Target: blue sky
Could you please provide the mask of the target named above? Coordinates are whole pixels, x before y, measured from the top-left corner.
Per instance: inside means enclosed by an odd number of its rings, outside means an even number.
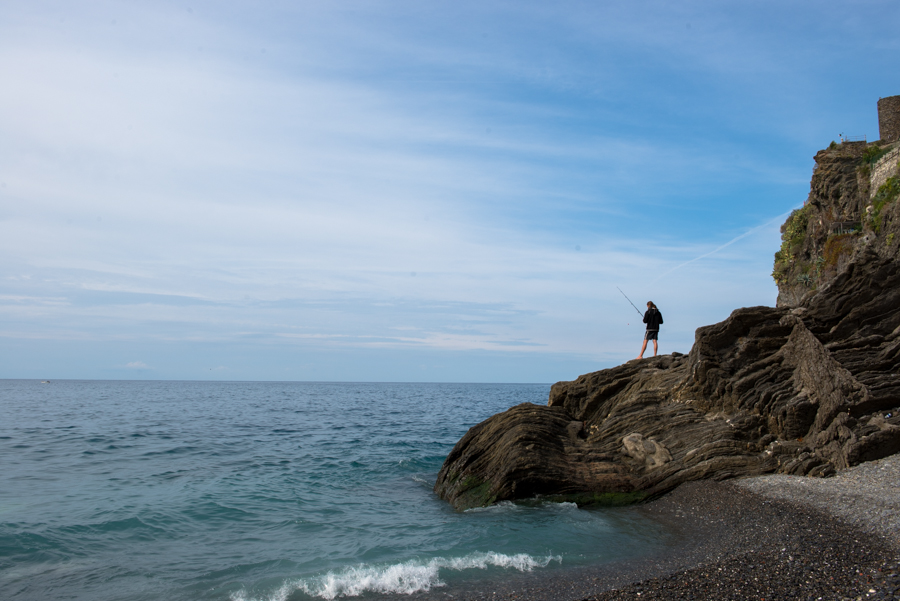
[[[0,378],[81,378],[503,382],[553,382],[624,362],[638,354],[643,326],[616,286],[641,306],[653,299],[665,315],[660,352],[689,351],[697,327],[722,320],[737,306],[774,305],[777,290],[769,275],[782,221],[808,194],[813,154],[843,134],[878,139],[876,100],[899,93],[900,5],[894,0],[852,2],[233,2],[7,2],[0,6]]]

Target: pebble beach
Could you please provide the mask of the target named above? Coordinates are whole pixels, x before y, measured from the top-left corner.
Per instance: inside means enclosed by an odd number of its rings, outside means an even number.
[[[560,572],[555,574],[524,574],[495,585],[489,590],[435,590],[412,598],[490,600],[517,599],[540,601],[611,601],[644,599],[731,600],[833,600],[900,599],[900,454],[851,468],[825,479],[772,475],[720,482],[692,482],[638,510],[676,525],[683,535],[682,542],[665,556]]]

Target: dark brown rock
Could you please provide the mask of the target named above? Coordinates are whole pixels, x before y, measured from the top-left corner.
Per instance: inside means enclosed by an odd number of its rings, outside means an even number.
[[[452,498],[455,506],[461,509],[489,504],[499,500],[527,498],[537,495],[571,495],[588,496],[594,493],[611,493],[632,492],[638,487],[625,467],[616,463],[614,456],[607,456],[601,451],[588,444],[583,436],[583,424],[569,416],[563,409],[524,403],[475,426],[460,440],[446,460],[434,490],[444,498]]]
[[[880,232],[871,231],[867,240],[858,240],[846,262],[802,297],[797,306],[739,308],[721,323],[699,328],[691,352],[638,360],[553,385],[546,408],[526,403],[494,416],[471,429],[452,450],[438,476],[434,491],[459,509],[545,494],[584,503],[615,503],[632,501],[665,492],[684,482],[701,479],[721,479],[772,472],[826,477],[838,469],[900,452],[900,271],[894,234],[900,227],[896,203],[885,208]],[[845,147],[822,159],[813,180],[816,211],[838,215],[859,210],[859,190],[831,190],[848,185],[856,177],[855,156]],[[829,234],[817,225],[808,227],[800,248],[815,248]]]

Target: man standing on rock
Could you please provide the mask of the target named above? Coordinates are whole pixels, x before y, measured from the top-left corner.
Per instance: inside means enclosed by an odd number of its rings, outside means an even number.
[[[659,327],[663,322],[663,318],[660,311],[652,301],[647,301],[648,310],[644,313],[643,322],[647,324],[646,333],[640,353],[637,359],[642,359],[647,346],[647,341],[652,339],[653,343],[654,356],[657,356],[658,346],[658,337]]]

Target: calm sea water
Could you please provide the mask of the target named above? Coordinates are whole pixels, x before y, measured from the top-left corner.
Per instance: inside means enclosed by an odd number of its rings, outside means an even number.
[[[550,570],[640,556],[658,550],[667,543],[666,529],[631,509],[580,509],[571,504],[528,503],[457,512],[431,492],[445,455],[471,425],[521,402],[546,403],[549,385],[52,381],[0,380],[0,600],[299,600],[356,596],[370,598],[461,585],[523,571]]]

